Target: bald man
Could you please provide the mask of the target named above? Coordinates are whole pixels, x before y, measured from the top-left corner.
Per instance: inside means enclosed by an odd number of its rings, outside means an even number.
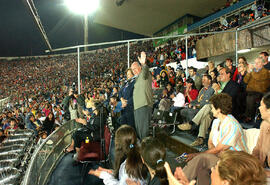
[[[152,81],[152,76],[149,70],[149,68],[146,64],[146,56],[145,52],[141,52],[141,57],[138,57],[140,64],[138,62],[134,62],[131,66],[131,68],[133,72],[136,77],[136,81],[134,87],[133,96],[134,106],[134,110],[135,124],[137,135],[141,140],[149,135],[149,126],[151,118],[152,112],[153,102]]]

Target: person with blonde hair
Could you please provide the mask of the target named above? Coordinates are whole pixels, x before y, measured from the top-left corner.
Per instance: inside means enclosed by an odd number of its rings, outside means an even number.
[[[231,150],[224,152],[220,154],[219,160],[216,165],[216,166],[212,168],[211,179],[211,185],[219,185],[223,184],[228,185],[262,185],[266,184],[266,175],[264,171],[263,167],[258,159],[251,155],[245,152],[241,151],[229,151]]]
[[[211,185],[266,185],[266,175],[260,161],[253,156],[245,152],[241,151],[234,151],[228,150],[221,153],[218,161],[216,165],[211,170]],[[165,167],[167,173],[168,179],[170,185],[194,185],[195,181],[189,182],[185,175],[180,167],[176,167],[177,174],[172,174],[169,164],[165,163],[164,167]],[[178,179],[181,178],[181,181]]]

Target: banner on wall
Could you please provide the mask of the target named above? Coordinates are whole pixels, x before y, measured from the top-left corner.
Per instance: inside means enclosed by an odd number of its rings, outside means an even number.
[[[170,36],[179,35],[185,33],[187,30],[187,25],[183,25],[185,26],[180,27],[173,31],[163,36]],[[156,47],[157,47],[163,44],[168,42],[169,39],[158,39],[153,41],[153,46]]]

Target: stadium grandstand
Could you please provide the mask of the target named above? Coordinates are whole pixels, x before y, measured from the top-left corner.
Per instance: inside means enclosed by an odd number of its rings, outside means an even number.
[[[4,19],[1,25],[7,29],[1,29],[0,68],[0,184],[41,185],[86,185],[91,184],[120,185],[225,185],[263,185],[270,184],[270,135],[270,64],[269,60],[270,44],[270,0],[191,0],[187,1],[137,0],[69,0],[41,1],[27,0],[16,1],[4,0],[0,2],[0,14]]]

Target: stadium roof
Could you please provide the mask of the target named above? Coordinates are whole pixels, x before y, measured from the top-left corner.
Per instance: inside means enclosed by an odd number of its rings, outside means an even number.
[[[121,0],[101,0],[101,9],[97,13],[95,17],[94,22],[124,30],[144,35],[150,36],[164,27],[168,25],[177,19],[187,14],[194,15],[200,17],[204,17],[209,14],[213,12],[213,10],[221,8],[223,6],[225,6],[226,0],[123,0],[123,4],[120,6],[116,6],[116,2]]]
[[[89,43],[94,43],[121,40],[141,38],[145,36],[150,36],[179,18],[187,14],[203,17],[213,12],[213,9],[217,9],[225,5],[226,0],[135,0],[125,0],[121,6],[117,6],[116,3],[124,0],[101,0],[101,8],[90,18],[89,31]],[[24,56],[45,54],[43,53],[48,48],[42,38],[33,19],[24,3],[25,0],[18,1],[8,0],[0,0],[0,14],[1,18],[0,27],[1,42],[0,47],[0,57],[9,56]],[[50,42],[52,48],[58,48],[83,44],[83,17],[71,13],[64,5],[64,0],[33,0],[42,23]]]

